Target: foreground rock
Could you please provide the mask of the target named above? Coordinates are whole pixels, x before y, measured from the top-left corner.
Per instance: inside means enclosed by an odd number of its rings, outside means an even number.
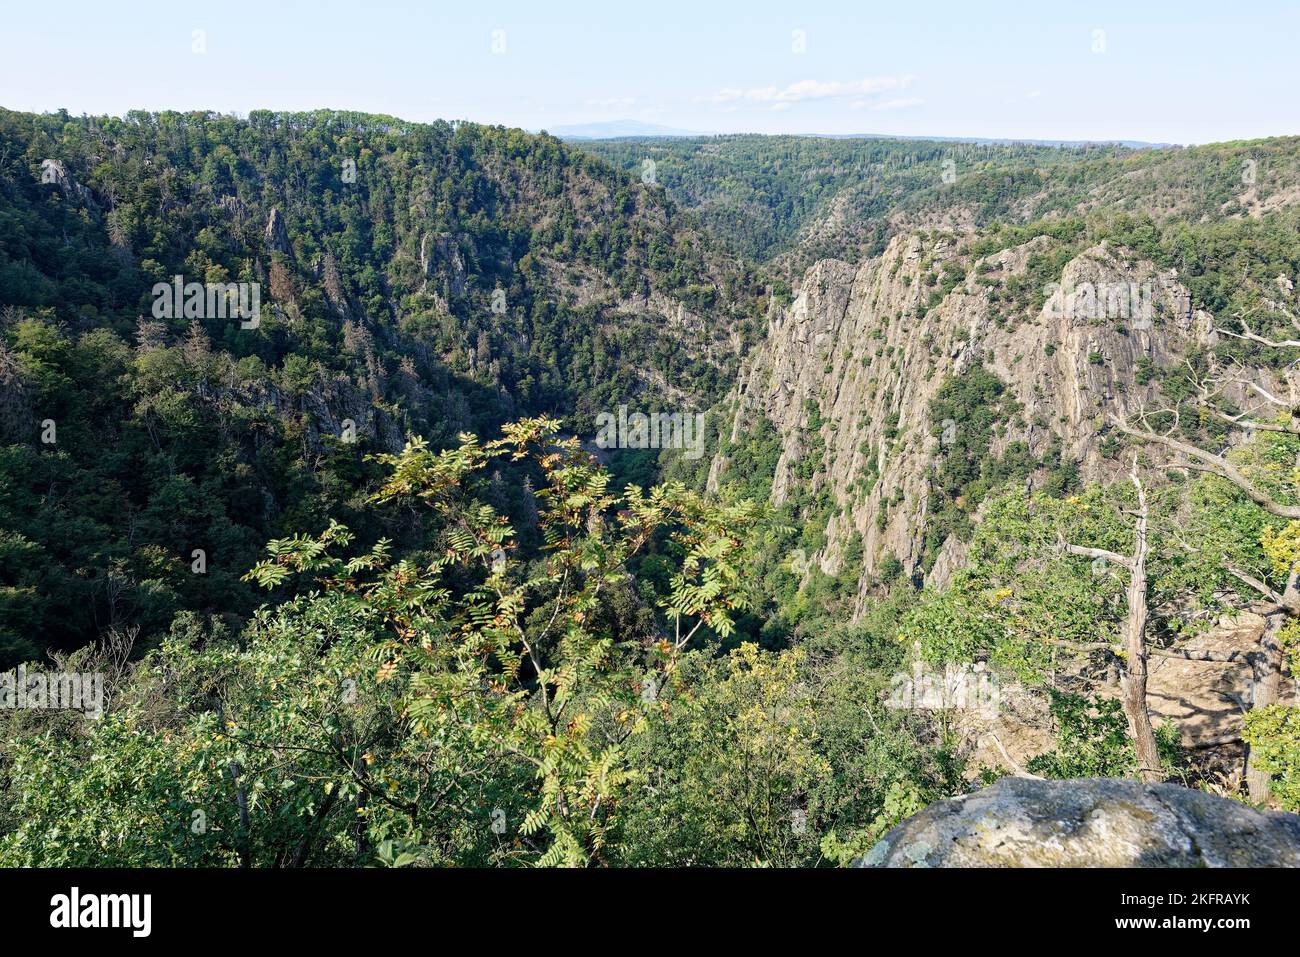
[[[856,866],[873,867],[1300,867],[1300,816],[1278,812],[1261,812],[1235,801],[1170,784],[1146,785],[1131,780],[1089,779],[1058,781],[1006,778],[976,793],[934,804],[890,830]]]

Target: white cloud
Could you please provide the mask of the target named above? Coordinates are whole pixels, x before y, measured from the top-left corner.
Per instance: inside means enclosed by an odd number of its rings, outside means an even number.
[[[744,97],[745,91],[738,88],[725,88],[712,95],[711,97],[699,98],[715,103],[727,103]]]
[[[696,99],[717,104],[730,103],[741,100],[757,103],[784,104],[814,100],[822,100],[847,97],[867,97],[905,89],[914,77],[910,75],[868,78],[856,81],[825,81],[806,79],[780,87],[773,85],[745,89],[737,87],[724,88],[707,97]]]

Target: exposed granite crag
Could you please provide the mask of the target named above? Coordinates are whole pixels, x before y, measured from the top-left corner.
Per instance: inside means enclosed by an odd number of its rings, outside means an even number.
[[[967,236],[895,236],[882,256],[856,267],[836,260],[821,260],[808,269],[791,305],[771,310],[766,341],[746,362],[735,390],[733,437],[762,413],[772,420],[784,443],[773,484],[773,501],[783,503],[798,479],[797,465],[808,452],[808,404],[817,404],[825,456],[810,482],[831,488],[838,509],[827,526],[827,545],[816,558],[826,573],[838,574],[844,546],[856,531],[863,539],[862,593],[887,556],[897,556],[908,575],[920,569],[930,505],[928,477],[941,448],[928,407],[945,380],[981,362],[1004,382],[1022,411],[992,438],[991,454],[998,455],[1013,441],[1025,441],[1036,456],[1058,442],[1086,480],[1109,480],[1121,464],[1103,454],[1105,415],[1116,412],[1129,413],[1157,397],[1151,371],[1169,367],[1212,333],[1211,316],[1192,309],[1190,297],[1175,275],[1102,244],[1075,255],[1055,278],[1056,290],[1033,314],[997,301],[989,288],[1027,282],[1036,258],[1056,247],[1047,236],[977,259],[964,253]],[[926,578],[941,585],[963,558],[960,544],[951,538]],[[931,307],[938,272],[951,262],[965,277]],[[1106,293],[1117,289],[1139,292],[1133,303]]]

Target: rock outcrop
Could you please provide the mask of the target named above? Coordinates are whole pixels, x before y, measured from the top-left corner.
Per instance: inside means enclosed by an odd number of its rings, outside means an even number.
[[[44,159],[41,165],[41,183],[55,186],[67,200],[82,203],[97,212],[97,206],[94,194],[89,188],[83,185],[70,173],[62,162],[52,159]]]
[[[278,207],[271,210],[264,231],[264,241],[267,249],[291,256],[291,249],[284,217]]]
[[[763,415],[772,420],[784,445],[773,482],[773,500],[780,504],[801,480],[831,491],[836,507],[826,526],[826,545],[815,558],[827,574],[840,574],[845,544],[859,534],[863,544],[862,592],[891,555],[908,573],[940,586],[965,557],[955,537],[923,566],[927,520],[933,512],[929,480],[943,441],[929,406],[947,378],[981,364],[1001,380],[1020,411],[991,437],[990,455],[999,456],[1013,442],[1023,442],[1035,457],[1057,449],[1078,464],[1080,479],[1109,481],[1123,464],[1107,454],[1105,420],[1110,413],[1129,413],[1157,398],[1156,374],[1211,337],[1212,318],[1195,308],[1177,276],[1103,243],[1073,256],[1059,270],[1043,271],[1062,248],[1046,235],[990,255],[971,253],[972,236],[928,233],[895,237],[882,256],[858,266],[826,259],[810,267],[788,308],[771,308],[765,342],[749,357],[734,392],[733,440]],[[819,436],[811,433],[809,410],[815,404],[821,423]],[[811,453],[821,461],[800,464]]]
[[[429,279],[441,276],[443,282],[434,289],[443,300],[464,295],[467,287],[468,275],[464,257],[461,250],[462,237],[454,237],[447,233],[426,233],[421,236],[419,254],[421,271],[427,288]]]
[[[890,830],[856,866],[865,867],[1300,867],[1300,815],[1260,811],[1233,800],[1169,784],[1145,785],[1132,780],[1082,779],[1064,781],[1006,778],[975,793],[934,804]]]

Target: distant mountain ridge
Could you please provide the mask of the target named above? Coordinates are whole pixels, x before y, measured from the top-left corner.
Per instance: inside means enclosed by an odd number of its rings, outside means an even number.
[[[880,139],[914,141],[966,143],[981,145],[1021,145],[1055,147],[1120,146],[1132,149],[1177,149],[1185,144],[1114,139],[1085,139],[1081,140],[1039,139],[1016,137],[971,137],[940,135],[905,135],[866,133],[809,133],[800,135],[830,139]]]
[[[716,135],[706,132],[685,130],[646,122],[631,120],[615,120],[594,122],[559,126],[546,131],[559,138],[569,140],[674,137],[698,137]]]
[[[645,138],[684,138],[738,136],[800,137],[839,140],[869,139],[881,140],[966,143],[981,145],[1020,145],[1056,147],[1119,146],[1131,149],[1164,149],[1179,148],[1185,144],[1107,138],[1103,139],[1039,139],[1020,137],[982,137],[939,135],[904,135],[866,132],[838,133],[811,132],[766,134],[762,133],[720,133],[690,130],[636,120],[625,119],[562,125],[544,131],[561,139],[572,140],[591,140]]]

